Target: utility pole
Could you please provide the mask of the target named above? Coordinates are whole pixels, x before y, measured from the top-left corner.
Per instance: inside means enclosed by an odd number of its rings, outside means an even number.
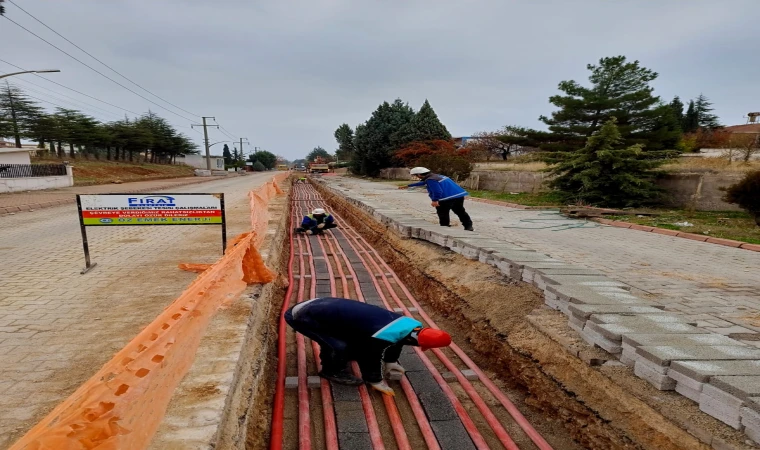
[[[249,141],[248,140],[248,138],[241,138],[239,139],[240,143],[240,154],[242,159],[243,153],[243,140]],[[250,142],[246,142],[249,144],[250,146]]]
[[[206,156],[206,160],[207,170],[211,171],[210,152],[210,148],[208,135],[207,128],[209,126],[216,127],[218,130],[219,126],[217,125],[207,125],[206,119],[211,119],[215,120],[215,117],[203,116],[202,119],[202,125],[198,124],[191,124],[191,128],[194,128],[196,126],[202,126],[204,130],[205,152]]]

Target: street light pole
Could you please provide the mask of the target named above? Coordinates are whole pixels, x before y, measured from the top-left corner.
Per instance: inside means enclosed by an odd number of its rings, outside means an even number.
[[[35,70],[23,71],[6,74],[0,75],[0,79],[12,76],[17,75],[32,73],[54,73],[61,72],[61,71],[57,69],[52,69],[54,70]]]

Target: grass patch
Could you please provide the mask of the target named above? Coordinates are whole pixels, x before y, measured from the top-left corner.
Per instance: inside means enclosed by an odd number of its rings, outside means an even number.
[[[559,206],[564,204],[562,197],[559,193],[555,192],[523,193],[502,193],[493,191],[479,190],[468,191],[472,197],[481,198],[519,204],[526,206]]]
[[[633,216],[605,216],[605,218],[626,222],[698,234],[703,234],[711,237],[729,239],[755,244],[760,244],[760,229],[749,214],[744,212],[728,211],[706,211],[664,210],[653,209],[649,211],[660,213],[660,216],[647,216],[643,217]],[[680,226],[674,224],[688,222],[694,226]]]
[[[70,162],[73,167],[74,181],[75,186],[83,186],[113,183],[117,181],[128,182],[185,177],[194,176],[194,167],[182,165],[118,162],[101,160],[74,160]],[[43,164],[60,163],[62,160],[54,159],[35,159],[33,163]]]

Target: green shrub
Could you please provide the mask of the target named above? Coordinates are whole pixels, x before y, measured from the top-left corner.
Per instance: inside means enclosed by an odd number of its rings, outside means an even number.
[[[729,203],[736,204],[753,216],[757,225],[760,226],[760,170],[756,171],[748,172],[744,178],[738,182],[732,185],[727,190],[723,200]]]

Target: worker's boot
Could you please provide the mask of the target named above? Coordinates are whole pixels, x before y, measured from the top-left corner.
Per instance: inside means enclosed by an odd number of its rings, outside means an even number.
[[[321,377],[333,382],[340,384],[347,385],[357,386],[362,384],[363,380],[345,371],[331,373],[322,371],[317,374]]]
[[[474,231],[473,227],[471,226],[467,227],[465,227],[464,230],[467,231]]]

